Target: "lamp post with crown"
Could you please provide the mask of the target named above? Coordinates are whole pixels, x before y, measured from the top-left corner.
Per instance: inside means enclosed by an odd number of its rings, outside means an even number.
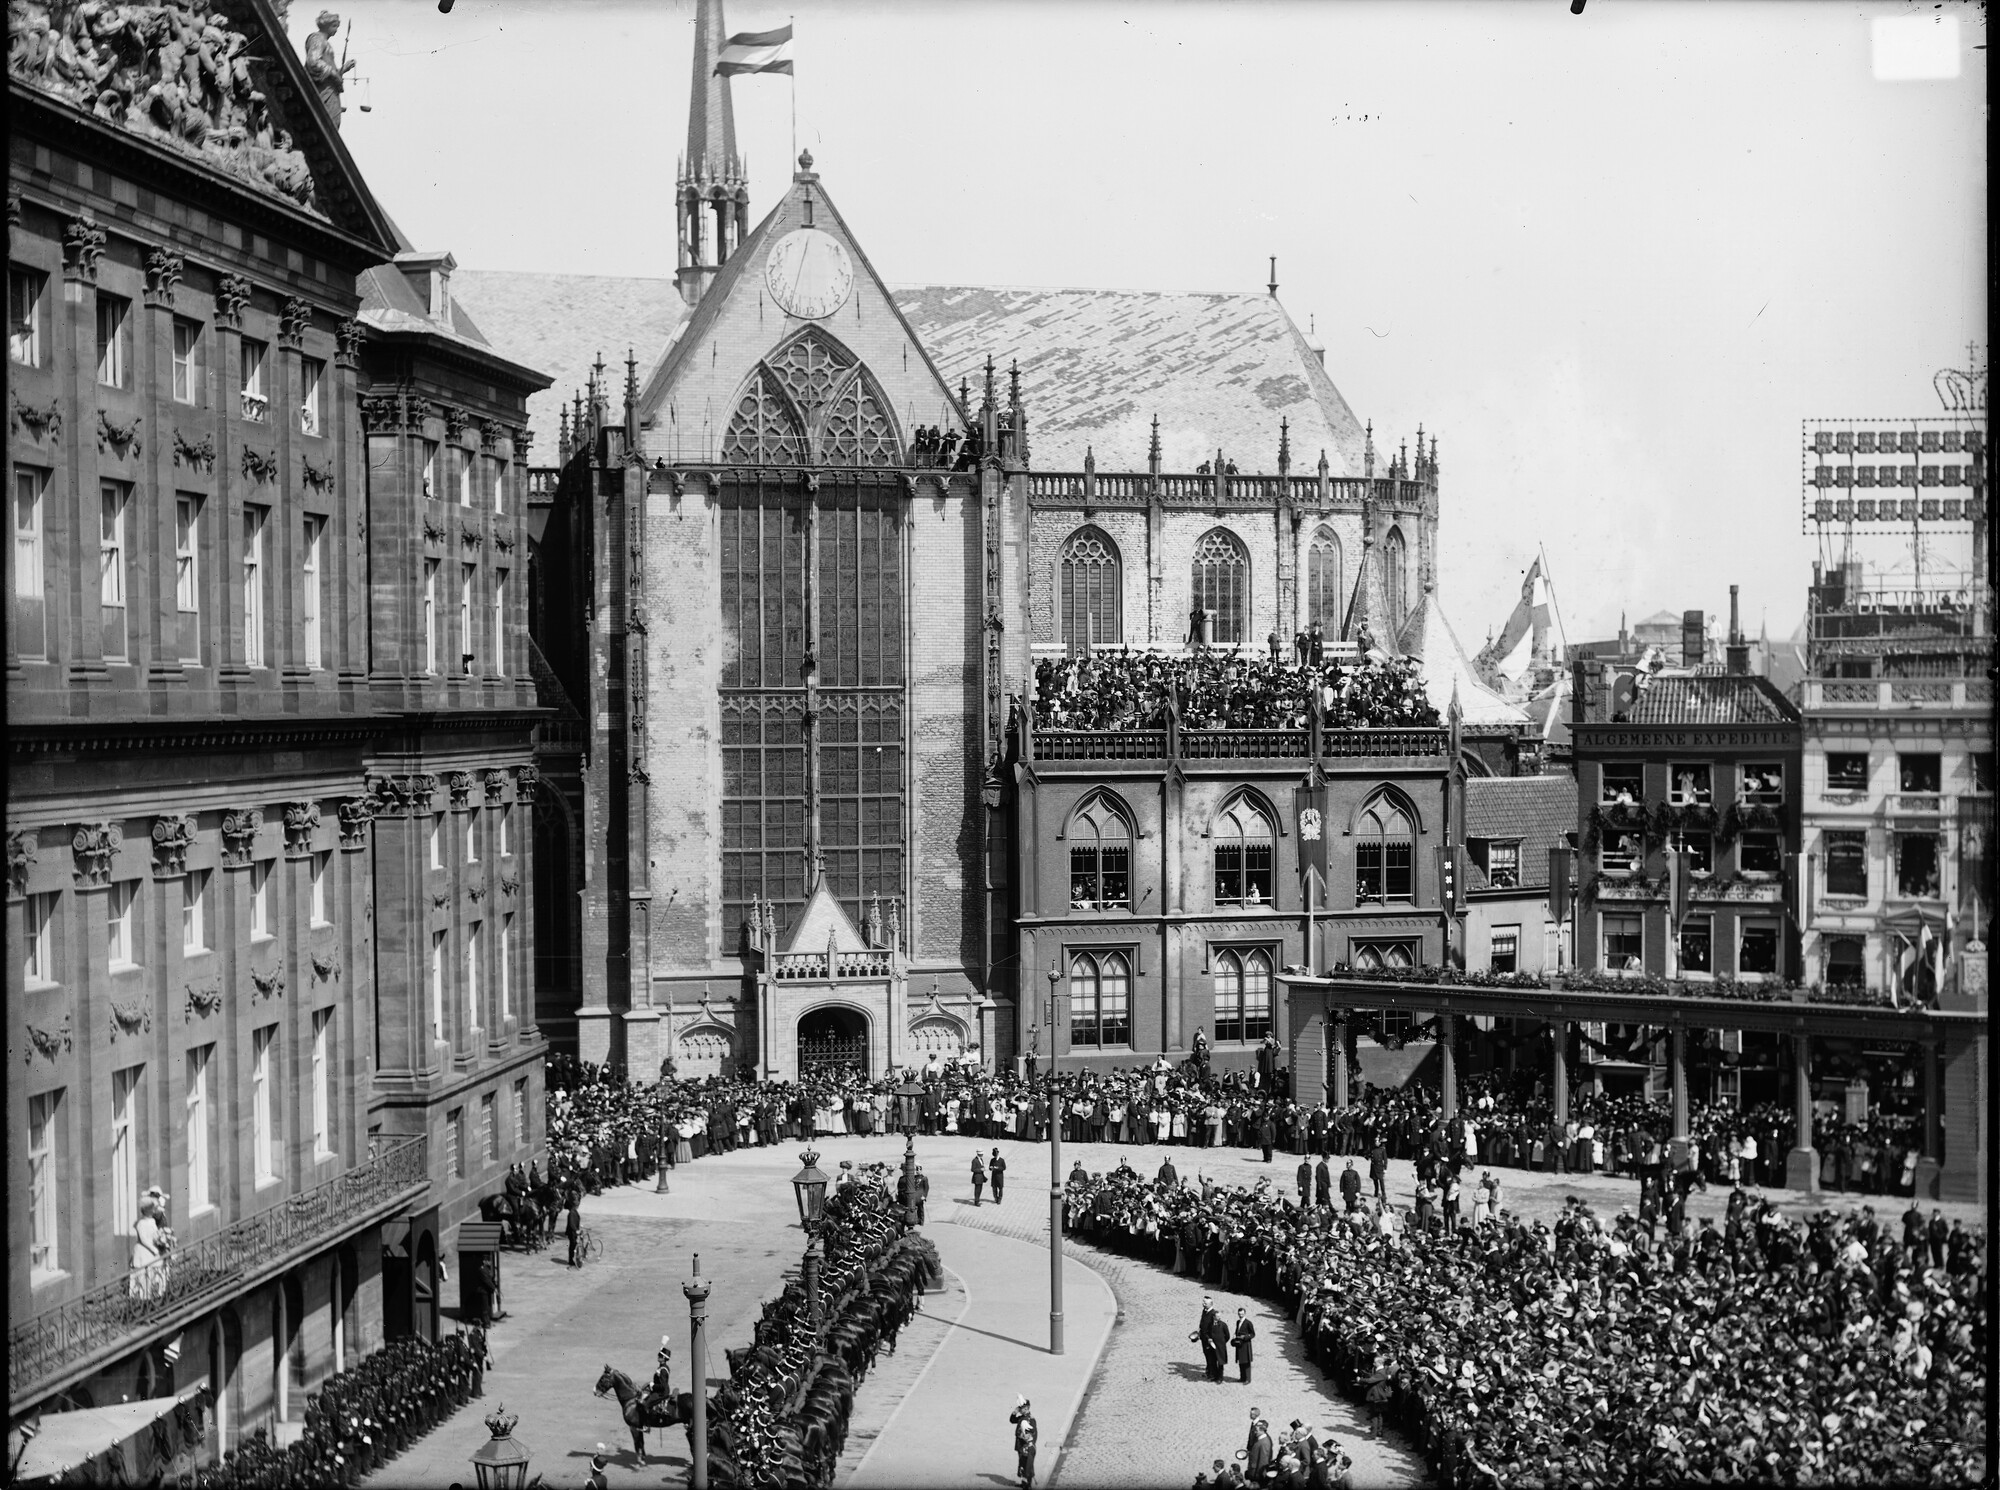
[[[530,1456],[527,1448],[511,1436],[519,1415],[507,1413],[503,1403],[483,1420],[491,1437],[471,1457],[479,1490],[524,1490]]]
[[[913,1229],[918,1225],[919,1211],[916,1174],[917,1164],[914,1148],[914,1136],[920,1124],[920,1107],[925,1091],[924,1085],[912,1075],[897,1086],[900,1127],[906,1141],[902,1164],[902,1190],[906,1228]]]
[[[1050,1242],[1050,1354],[1064,1354],[1064,1326],[1062,1264],[1063,1189],[1060,1141],[1062,1123],[1061,1094],[1057,1077],[1059,1050],[1057,1043],[1059,963],[1052,959],[1047,975],[1051,989],[1043,1020],[1049,1030],[1049,1115],[1051,1171],[1049,1233]]]
[[[692,1259],[692,1279],[681,1287],[689,1303],[691,1336],[690,1359],[692,1398],[692,1425],[691,1434],[692,1462],[690,1484],[693,1490],[708,1490],[708,1404],[706,1390],[706,1307],[711,1285],[701,1277],[698,1252]]]
[[[669,1152],[667,1145],[669,1141],[666,1111],[665,1080],[663,1075],[655,1094],[657,1099],[656,1146],[655,1159],[657,1175],[656,1194],[670,1193],[667,1173]]]

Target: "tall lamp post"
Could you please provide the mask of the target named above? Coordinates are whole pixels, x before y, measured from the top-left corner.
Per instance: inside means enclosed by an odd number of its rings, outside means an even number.
[[[667,1174],[668,1162],[665,1083],[663,1078],[656,1092],[658,1101],[656,1131],[656,1151],[655,1158],[657,1174],[656,1194],[670,1193]]]
[[[1049,1116],[1051,1171],[1049,1236],[1050,1242],[1050,1354],[1064,1354],[1062,1257],[1063,1187],[1060,1139],[1062,1123],[1061,1096],[1057,1079],[1058,1060],[1057,1029],[1057,991],[1061,976],[1058,962],[1052,960],[1048,973],[1050,992],[1043,1019],[1049,1030]]]
[[[915,1228],[918,1224],[919,1209],[916,1176],[916,1158],[914,1150],[914,1137],[920,1122],[920,1103],[925,1091],[923,1084],[911,1076],[897,1086],[900,1126],[907,1142],[902,1163],[902,1180],[906,1227]]]
[[[711,1285],[701,1278],[698,1253],[693,1256],[693,1278],[681,1287],[689,1303],[691,1336],[690,1355],[693,1418],[691,1440],[693,1458],[690,1483],[692,1490],[708,1490],[708,1437],[705,1345],[706,1306]]]

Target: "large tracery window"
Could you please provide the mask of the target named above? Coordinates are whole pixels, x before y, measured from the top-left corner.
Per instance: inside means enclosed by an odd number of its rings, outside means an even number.
[[[1399,529],[1392,526],[1384,543],[1384,594],[1388,617],[1392,625],[1400,627],[1408,616],[1407,567],[1407,554],[1405,541]]]
[[[1238,796],[1227,805],[1214,825],[1214,900],[1216,905],[1268,905],[1272,898],[1272,861],[1273,835],[1271,821],[1249,797]]]
[[[1070,846],[1071,905],[1074,910],[1129,909],[1130,832],[1125,821],[1102,797],[1092,799],[1072,817],[1067,834]]]
[[[1308,553],[1308,624],[1318,624],[1326,636],[1337,638],[1340,634],[1344,607],[1342,550],[1337,536],[1330,527],[1322,526],[1313,534]]]
[[[1406,900],[1414,899],[1414,840],[1410,820],[1393,800],[1381,795],[1371,801],[1355,826],[1357,902]]]
[[[1249,560],[1241,544],[1228,532],[1219,528],[1210,530],[1196,545],[1191,572],[1193,605],[1208,612],[1208,641],[1215,645],[1236,646],[1245,640],[1247,629]]]
[[[1061,638],[1072,652],[1088,651],[1091,647],[1118,644],[1122,639],[1121,598],[1121,565],[1116,547],[1106,535],[1094,528],[1084,528],[1073,534],[1063,549],[1060,562],[1060,604]]]
[[[1220,1042],[1259,1042],[1271,1029],[1271,961],[1261,949],[1244,952],[1223,949],[1214,956],[1216,1041]]]
[[[811,326],[757,366],[740,392],[723,442],[722,459],[737,464],[888,467],[901,464],[901,449],[888,400],[866,368],[847,349],[820,328]]]
[[[1071,1044],[1075,1046],[1121,1046],[1130,1044],[1130,965],[1124,954],[1115,952],[1100,954],[1079,954],[1073,958],[1071,972]]]

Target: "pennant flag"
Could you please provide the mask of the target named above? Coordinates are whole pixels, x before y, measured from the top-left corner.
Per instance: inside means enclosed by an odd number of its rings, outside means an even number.
[[[741,33],[731,36],[719,55],[714,71],[715,76],[729,76],[750,73],[794,73],[790,48],[793,28],[789,25],[759,33]]]
[[[1546,655],[1547,633],[1550,616],[1548,592],[1539,555],[1523,578],[1520,597],[1502,629],[1501,635],[1484,649],[1480,659],[1490,676],[1509,684],[1519,678],[1537,657]]]

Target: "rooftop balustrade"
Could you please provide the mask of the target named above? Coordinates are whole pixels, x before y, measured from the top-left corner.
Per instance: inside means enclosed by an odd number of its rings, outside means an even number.
[[[1833,679],[1811,678],[1803,680],[1803,707],[1806,712],[1855,708],[1895,713],[1929,709],[1989,709],[1994,701],[1991,679],[1964,677],[1928,679]]]

